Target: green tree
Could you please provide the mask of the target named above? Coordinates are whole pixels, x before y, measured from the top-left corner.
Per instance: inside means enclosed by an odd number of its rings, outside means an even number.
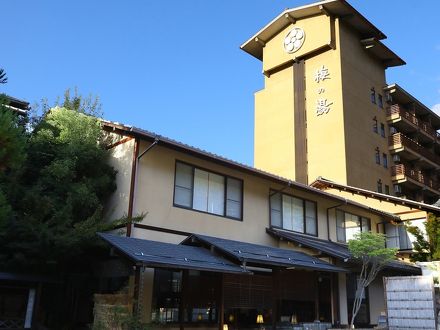
[[[386,238],[383,234],[379,234],[368,232],[362,232],[355,235],[353,239],[348,241],[348,247],[353,259],[361,264],[361,270],[359,276],[355,297],[352,309],[352,315],[350,323],[351,328],[353,328],[355,318],[361,306],[365,290],[373,281],[381,270],[392,260],[394,259],[398,249],[386,248]]]
[[[14,215],[13,209],[10,198],[10,192],[16,188],[18,174],[26,156],[26,134],[22,125],[20,125],[20,121],[17,114],[12,111],[7,107],[8,103],[6,96],[0,94],[0,241],[4,242],[6,238],[5,235],[8,224]],[[0,69],[0,81],[2,78],[2,74]]]
[[[425,232],[418,227],[411,224],[407,225],[407,231],[415,237],[415,241],[413,243],[413,248],[415,252],[411,257],[411,261],[429,261],[440,260],[440,218],[433,214],[429,212],[427,221],[424,224]]]
[[[12,268],[42,269],[42,264],[47,271],[51,265],[58,270],[82,256],[85,251],[96,245],[95,231],[108,230],[113,224],[103,222],[103,207],[107,198],[115,189],[115,171],[108,163],[108,154],[103,143],[104,139],[99,121],[94,117],[66,108],[52,108],[38,124],[29,139],[27,156],[20,175],[19,188],[15,190],[12,199],[18,202],[13,206],[17,217],[7,226],[10,239],[1,253],[2,261]]]

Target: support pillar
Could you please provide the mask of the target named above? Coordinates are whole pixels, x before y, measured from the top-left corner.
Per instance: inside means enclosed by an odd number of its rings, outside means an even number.
[[[348,325],[348,317],[347,296],[346,275],[345,273],[338,273],[338,277],[339,297],[339,311],[340,321],[341,325]]]

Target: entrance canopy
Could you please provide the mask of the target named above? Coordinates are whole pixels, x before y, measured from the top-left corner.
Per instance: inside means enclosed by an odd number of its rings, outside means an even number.
[[[335,266],[331,264],[301,252],[273,247],[232,240],[202,235],[194,234],[182,242],[182,244],[198,244],[206,247],[213,248],[220,253],[230,257],[241,263],[257,265],[261,265],[285,268],[291,268],[306,269],[331,272],[346,272],[346,270]]]
[[[273,228],[267,228],[266,232],[274,237],[301,245],[305,247],[313,249],[321,253],[344,261],[345,262],[350,261],[354,261],[348,248],[347,244],[329,241],[292,232],[288,232]],[[421,273],[420,267],[404,262],[396,260],[388,262],[387,268],[417,275]]]
[[[227,273],[238,273],[242,274],[251,273],[236,265],[218,256],[213,255],[210,251],[202,248],[160,242],[114,235],[103,233],[97,235],[110,244],[114,248],[137,264],[152,267],[163,268],[186,269]]]
[[[141,239],[132,238],[103,233],[98,233],[99,236],[120,252],[137,264],[149,267],[181,269],[190,269],[225,273],[252,274],[245,266],[261,266],[270,268],[303,269],[331,272],[346,272],[346,270],[301,252],[231,240],[202,235],[191,235],[180,244],[173,244]]]

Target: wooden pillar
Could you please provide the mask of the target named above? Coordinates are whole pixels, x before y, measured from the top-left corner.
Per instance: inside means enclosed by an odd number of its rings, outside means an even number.
[[[339,296],[338,277],[338,273],[335,273],[331,274],[331,298],[332,318],[332,324],[340,323],[339,312]]]
[[[319,274],[318,272],[314,272],[315,276],[311,277],[315,279],[315,320],[319,320],[319,281]]]
[[[224,320],[224,274],[222,273],[220,277],[220,283],[219,292],[217,296],[218,302],[218,314],[219,312],[218,318],[219,330],[223,330]]]
[[[278,312],[278,308],[279,288],[279,275],[280,273],[278,269],[273,269],[272,274],[272,329],[276,330],[277,316]]]
[[[140,291],[141,271],[141,266],[135,266],[135,275],[134,282],[133,301],[133,315],[137,315],[139,312],[139,299]]]
[[[187,297],[187,287],[188,271],[186,270],[182,270],[181,291],[180,299],[179,304],[179,326],[180,330],[184,330],[184,310],[185,304]]]

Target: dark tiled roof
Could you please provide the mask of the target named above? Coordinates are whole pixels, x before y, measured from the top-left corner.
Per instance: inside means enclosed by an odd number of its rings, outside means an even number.
[[[318,177],[315,181],[311,183],[311,186],[321,189],[330,188],[346,191],[388,202],[408,206],[409,208],[418,209],[439,214],[440,214],[440,208],[435,205],[431,205],[420,202],[418,202],[408,199],[398,197],[376,192],[361,188],[346,185],[342,184],[326,179],[322,177]],[[370,208],[372,210],[376,209]]]
[[[198,247],[173,244],[147,240],[119,236],[103,233],[98,233],[99,236],[106,241],[120,252],[124,254],[136,263],[148,266],[161,268],[194,269],[208,271],[231,273],[249,273],[240,267],[220,257],[215,256],[206,249]]]
[[[329,256],[344,259],[350,258],[351,256],[346,245],[344,244],[329,241],[310,236],[308,236],[292,232],[289,232],[272,228],[267,228],[266,232],[273,236],[287,240],[319,251]]]
[[[346,261],[351,258],[351,255],[346,244],[339,243],[300,234],[272,228],[267,228],[266,231],[272,236],[296,243],[304,246],[318,251],[329,256],[337,258]],[[419,267],[411,264],[395,260],[389,263],[388,268],[392,269],[405,271],[419,274],[421,271]]]
[[[280,267],[292,267],[324,271],[335,272],[346,272],[343,269],[301,252],[273,247],[266,246],[237,241],[202,235],[194,234],[181,243],[186,244],[200,243],[213,246],[221,252],[235,259],[240,262],[244,262],[259,265],[266,265]]]

